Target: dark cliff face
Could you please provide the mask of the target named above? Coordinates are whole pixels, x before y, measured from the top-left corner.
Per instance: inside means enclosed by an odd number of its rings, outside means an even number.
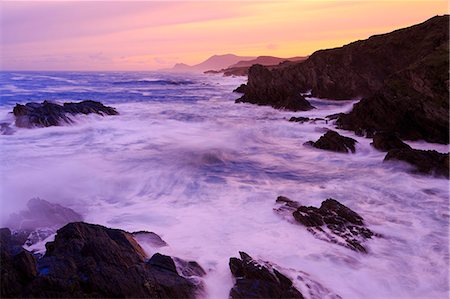
[[[314,97],[337,99],[363,98],[350,115],[341,117],[339,124],[344,129],[368,131],[391,130],[396,131],[401,138],[414,139],[422,138],[429,141],[444,143],[448,141],[448,69],[449,15],[434,17],[423,23],[410,27],[385,34],[373,36],[366,40],[354,42],[340,48],[317,51],[304,62],[269,71],[260,66],[253,66],[249,71],[248,88],[240,101],[274,106],[271,101],[288,103],[300,93],[310,91]],[[414,108],[405,115],[404,110],[410,106]],[[387,117],[389,126],[384,123]],[[422,130],[416,133],[417,126]],[[393,109],[397,113],[391,113]],[[407,128],[413,125],[413,129]],[[375,103],[373,108],[371,102]]]
[[[276,70],[271,70],[259,64],[252,66],[249,70],[248,81],[244,95],[235,102],[245,102],[254,104],[271,106],[277,109],[284,109],[294,111],[305,111],[313,108],[310,104],[300,93],[293,84],[284,84],[280,79]]]

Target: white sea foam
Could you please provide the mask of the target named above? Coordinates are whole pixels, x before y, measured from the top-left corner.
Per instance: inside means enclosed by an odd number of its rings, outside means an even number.
[[[448,180],[405,173],[403,164],[383,163],[384,153],[374,150],[370,145],[371,140],[355,136],[350,131],[337,131],[358,141],[356,154],[339,154],[306,147],[302,144],[309,140],[317,140],[327,128],[333,128],[333,124],[322,121],[300,124],[286,121],[292,116],[322,117],[351,109],[354,102],[329,102],[312,98],[317,109],[305,112],[293,113],[245,104],[234,104],[230,91],[243,81],[239,78],[209,77],[208,85],[216,86],[220,93],[212,93],[209,100],[190,102],[156,102],[114,104],[121,115],[109,117],[90,116],[78,117],[76,125],[28,130],[20,129],[12,136],[0,136],[1,162],[1,204],[3,216],[21,208],[28,199],[38,197],[69,207],[84,215],[86,221],[131,231],[144,230],[157,232],[170,246],[157,249],[162,253],[198,261],[208,273],[206,280],[208,298],[226,298],[233,283],[227,260],[242,250],[257,258],[272,262],[291,272],[304,271],[333,293],[345,298],[445,298],[448,293],[448,223]],[[361,214],[370,228],[384,237],[367,241],[369,254],[363,254],[316,239],[301,226],[288,222],[273,211],[277,195],[284,195],[305,205],[319,206],[323,200],[333,197]],[[426,148],[442,149],[444,147],[426,144]]]

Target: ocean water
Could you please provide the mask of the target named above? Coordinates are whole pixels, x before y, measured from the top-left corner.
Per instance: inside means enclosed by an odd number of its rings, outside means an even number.
[[[219,76],[165,74],[161,73],[17,72],[1,72],[0,77],[0,122],[13,123],[12,109],[15,103],[49,100],[60,102],[93,99],[116,108],[121,115],[105,117],[94,115],[76,117],[74,124],[57,127],[30,129],[15,128],[13,135],[0,135],[0,181],[1,219],[23,208],[30,198],[38,197],[73,209],[83,215],[86,221],[131,231],[146,230],[159,234],[170,246],[158,249],[161,253],[198,261],[208,273],[205,279],[207,298],[227,298],[233,282],[228,266],[228,259],[243,250],[256,258],[271,262],[294,280],[299,273],[308,273],[310,279],[323,286],[322,298],[335,294],[348,299],[409,298],[447,298],[449,294],[449,185],[446,179],[409,174],[407,165],[399,163],[383,163],[384,153],[374,150],[370,145],[371,140],[355,136],[351,131],[337,131],[358,141],[355,154],[341,154],[314,149],[302,145],[307,141],[317,139],[334,124],[321,121],[303,124],[287,122],[291,116],[323,117],[333,113],[349,111],[355,101],[333,101],[310,99],[316,110],[295,113],[233,102],[239,95],[231,92],[246,78],[226,78]],[[334,198],[359,213],[371,230],[383,236],[367,241],[369,253],[364,254],[316,239],[301,226],[290,222],[274,212],[276,198],[281,194],[306,205],[318,206],[327,198]],[[448,146],[409,141],[413,147],[448,152]],[[149,255],[154,253],[152,248],[143,245]]]

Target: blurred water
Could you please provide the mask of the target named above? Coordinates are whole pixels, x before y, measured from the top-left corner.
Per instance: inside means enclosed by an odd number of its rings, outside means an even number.
[[[326,129],[334,126],[323,121],[301,124],[286,121],[292,116],[322,117],[331,114],[350,110],[354,102],[336,102],[312,99],[315,110],[293,113],[245,104],[233,104],[238,95],[231,92],[244,79],[196,75],[175,75],[151,73],[9,73],[0,73],[0,122],[13,122],[10,112],[16,102],[51,100],[60,102],[92,99],[116,107],[121,115],[108,117],[90,115],[77,117],[77,124],[68,126],[34,129],[19,129],[12,135],[0,135],[1,214],[3,219],[10,213],[21,209],[29,198],[38,197],[70,207],[83,215],[86,221],[129,230],[149,230],[160,234],[170,246],[161,249],[163,253],[196,260],[207,270],[208,298],[226,298],[233,283],[228,267],[228,259],[242,249],[253,256],[275,263],[293,275],[299,271],[308,272],[312,278],[344,298],[446,298],[448,294],[448,263],[449,191],[448,180],[408,174],[407,165],[382,162],[385,154],[374,150],[370,145],[371,140],[358,137],[347,131],[338,131],[359,141],[356,154],[339,154],[303,147],[305,141],[318,139]],[[370,228],[385,237],[368,240],[369,254],[365,255],[315,239],[303,227],[288,222],[273,211],[277,195],[285,195],[304,204],[318,206],[325,198],[333,197],[361,214]],[[448,151],[446,146],[414,142],[412,146]]]

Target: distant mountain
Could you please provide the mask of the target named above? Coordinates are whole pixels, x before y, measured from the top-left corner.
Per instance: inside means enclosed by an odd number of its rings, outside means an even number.
[[[282,62],[287,61],[302,61],[307,59],[307,57],[298,56],[296,57],[287,58],[283,58],[271,56],[258,56],[257,58],[250,60],[244,60],[229,66],[228,67],[228,68],[249,67],[255,64],[258,64],[266,66],[270,66],[277,65]]]
[[[250,60],[256,58],[253,56],[239,56],[232,54],[227,54],[223,55],[214,55],[202,62],[198,64],[190,66],[185,64],[181,63],[176,64],[172,69],[169,69],[169,71],[180,72],[203,72],[209,70],[219,70],[227,68],[231,65],[235,64],[241,61]]]

